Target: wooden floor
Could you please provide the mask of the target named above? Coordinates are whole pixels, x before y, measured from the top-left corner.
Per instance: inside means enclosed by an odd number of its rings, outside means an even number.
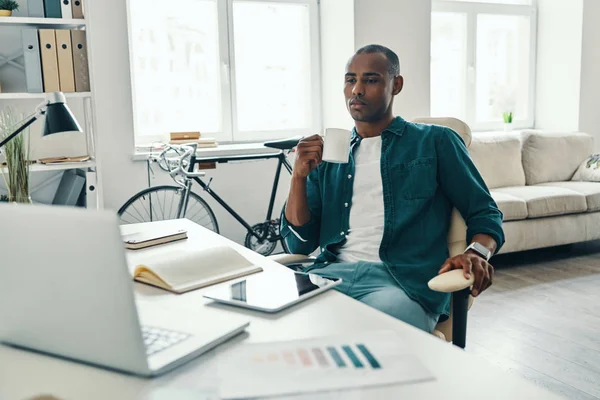
[[[521,376],[570,399],[600,399],[600,241],[497,256],[492,261],[496,271],[493,285],[476,300],[469,313],[467,344],[468,351],[511,373]]]

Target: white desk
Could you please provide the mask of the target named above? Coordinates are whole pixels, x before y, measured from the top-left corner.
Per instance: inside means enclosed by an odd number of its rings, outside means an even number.
[[[371,399],[558,399],[555,395],[526,381],[502,372],[491,365],[436,338],[332,290],[278,314],[272,315],[226,306],[207,305],[209,301],[202,298],[202,290],[177,295],[135,282],[136,296],[142,322],[149,323],[156,318],[167,318],[173,328],[188,329],[208,323],[215,318],[242,317],[250,320],[251,324],[246,333],[235,338],[214,350],[163,376],[153,379],[140,378],[0,345],[0,400],[25,399],[42,394],[50,394],[64,400],[87,399],[144,399],[159,400],[216,399],[214,393],[216,382],[215,353],[229,351],[240,343],[315,337],[367,330],[393,330],[398,332],[435,376],[436,380],[431,382],[350,392],[331,393],[320,396],[312,395],[302,398]],[[131,262],[164,251],[169,247],[196,246],[212,246],[217,243],[229,243],[252,261],[263,265],[266,273],[278,273],[283,267],[186,220],[164,222],[188,228],[189,240],[128,253]],[[123,226],[124,233],[139,231],[148,224]]]

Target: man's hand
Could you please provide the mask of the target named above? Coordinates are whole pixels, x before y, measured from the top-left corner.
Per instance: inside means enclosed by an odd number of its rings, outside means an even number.
[[[444,263],[438,273],[438,275],[452,270],[459,269],[463,269],[465,278],[469,279],[471,274],[474,274],[474,284],[471,292],[474,297],[476,297],[490,286],[491,286],[494,272],[494,267],[484,259],[474,253],[469,252],[450,258]]]
[[[293,169],[293,176],[297,178],[305,178],[322,162],[323,142],[323,138],[319,135],[315,135],[302,139],[299,143],[296,149],[296,157]]]

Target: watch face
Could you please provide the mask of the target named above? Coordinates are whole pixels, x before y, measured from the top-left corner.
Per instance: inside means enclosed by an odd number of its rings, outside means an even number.
[[[475,243],[477,242],[473,243],[473,250],[474,250],[487,260],[489,260],[490,256],[490,251],[484,246],[479,243]]]

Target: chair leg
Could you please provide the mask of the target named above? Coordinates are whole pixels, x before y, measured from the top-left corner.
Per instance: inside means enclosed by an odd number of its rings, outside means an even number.
[[[470,293],[470,289],[468,288],[453,293],[452,306],[452,343],[460,348],[464,349],[466,344],[467,316],[468,310],[468,305]]]

